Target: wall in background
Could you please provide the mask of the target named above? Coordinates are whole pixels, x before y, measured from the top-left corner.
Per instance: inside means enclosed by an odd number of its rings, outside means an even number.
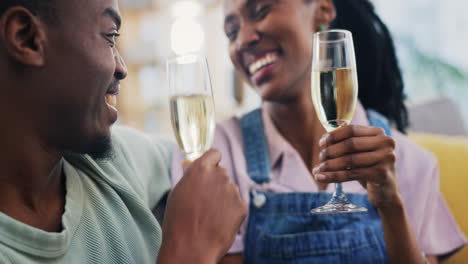
[[[178,21],[177,16],[174,12],[174,7],[179,1],[162,1],[140,0],[135,2],[131,1],[120,0],[121,10],[124,20],[119,47],[129,67],[129,76],[122,84],[122,91],[119,101],[119,109],[121,113],[120,123],[153,133],[157,133],[172,136],[171,125],[169,115],[169,96],[166,78],[166,59],[175,56],[173,44],[174,34],[174,24]],[[237,103],[234,96],[234,71],[229,59],[227,41],[224,35],[222,25],[223,17],[221,1],[202,0],[198,14],[191,18],[192,22],[200,25],[203,32],[203,42],[199,52],[206,55],[210,68],[217,112],[217,120],[221,121],[229,117],[241,107]],[[194,26],[181,26],[177,32],[178,44],[186,44],[189,49],[194,37]],[[186,22],[187,16],[182,15],[182,23]],[[187,12],[194,10],[190,7]],[[184,2],[197,2],[188,0]]]
[[[464,0],[447,0],[443,1],[437,0],[374,0],[378,12],[390,29],[395,40],[401,67],[403,71],[406,85],[406,89],[410,102],[417,104],[444,96],[448,97],[456,101],[461,108],[465,119],[468,125],[468,106],[465,102],[468,98],[468,18],[465,11],[468,7],[468,2]]]

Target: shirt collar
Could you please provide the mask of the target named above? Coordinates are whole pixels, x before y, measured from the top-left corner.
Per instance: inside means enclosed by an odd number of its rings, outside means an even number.
[[[269,150],[270,158],[272,169],[280,159],[284,153],[293,150],[292,146],[289,143],[279,132],[276,128],[272,120],[265,107],[262,107],[262,116],[264,124],[264,128]]]
[[[285,153],[292,153],[297,152],[289,143],[279,132],[276,128],[274,124],[265,107],[263,105],[262,110],[262,116],[264,124],[265,135],[266,135],[271,163],[272,169]],[[355,114],[353,119],[351,123],[357,125],[369,126],[369,122],[364,108],[359,101],[356,106]]]

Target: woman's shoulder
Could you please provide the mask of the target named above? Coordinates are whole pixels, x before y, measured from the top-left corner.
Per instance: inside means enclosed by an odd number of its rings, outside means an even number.
[[[233,116],[229,118],[217,123],[217,130],[221,130],[224,132],[230,131],[235,132],[241,132],[241,118],[237,116]]]
[[[397,131],[393,131],[393,137],[396,142],[396,146],[395,151],[397,160],[396,165],[397,175],[402,191],[407,190],[409,191],[414,190],[415,186],[420,186],[419,191],[432,189],[429,187],[434,184],[438,184],[439,179],[438,166],[438,162],[436,158],[433,154],[417,144],[407,136]]]
[[[239,118],[235,116],[218,123],[216,127],[216,132],[213,144],[213,148],[217,150],[221,153],[222,157],[220,165],[226,169],[228,173],[236,183],[239,183],[238,174],[246,171],[246,163],[244,153],[244,145],[242,133],[241,122]]]
[[[226,169],[230,175],[234,176],[235,168],[240,167],[238,164],[242,162],[243,156],[243,145],[242,136],[239,117],[234,116],[226,120],[217,123],[214,139],[211,148],[212,148],[220,152],[222,157],[220,165]],[[182,168],[180,165],[185,158],[184,153],[177,147],[175,147],[172,155],[171,178],[172,185],[175,185],[182,178],[183,172]]]
[[[236,116],[232,116],[232,117],[223,121],[217,123],[216,127],[216,131],[214,143],[214,148],[218,145],[233,144],[240,144],[243,142],[242,133],[241,123],[240,118]]]
[[[435,156],[430,152],[419,145],[408,136],[397,131],[393,131],[393,136],[396,142],[396,149],[397,155],[403,156],[407,162],[414,163],[416,159],[418,162],[426,165],[431,164],[437,164],[437,160]]]

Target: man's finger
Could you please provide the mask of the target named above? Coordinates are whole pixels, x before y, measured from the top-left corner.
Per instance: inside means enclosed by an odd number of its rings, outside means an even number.
[[[217,150],[212,149],[208,151],[199,159],[202,163],[204,165],[208,167],[216,166],[220,163],[221,159],[221,153]]]
[[[182,165],[183,170],[187,169],[191,164],[192,162],[189,160],[185,159],[182,163],[181,165]]]

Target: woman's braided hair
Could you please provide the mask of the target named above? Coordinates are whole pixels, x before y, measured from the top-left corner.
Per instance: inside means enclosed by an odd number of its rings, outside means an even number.
[[[335,4],[337,15],[336,20],[332,23],[331,28],[347,29],[353,33],[358,70],[359,90],[359,98],[363,105],[366,109],[371,108],[379,112],[388,118],[396,126],[399,131],[405,133],[408,126],[408,113],[405,104],[404,85],[391,35],[387,27],[377,15],[372,4],[367,0],[333,0]]]

